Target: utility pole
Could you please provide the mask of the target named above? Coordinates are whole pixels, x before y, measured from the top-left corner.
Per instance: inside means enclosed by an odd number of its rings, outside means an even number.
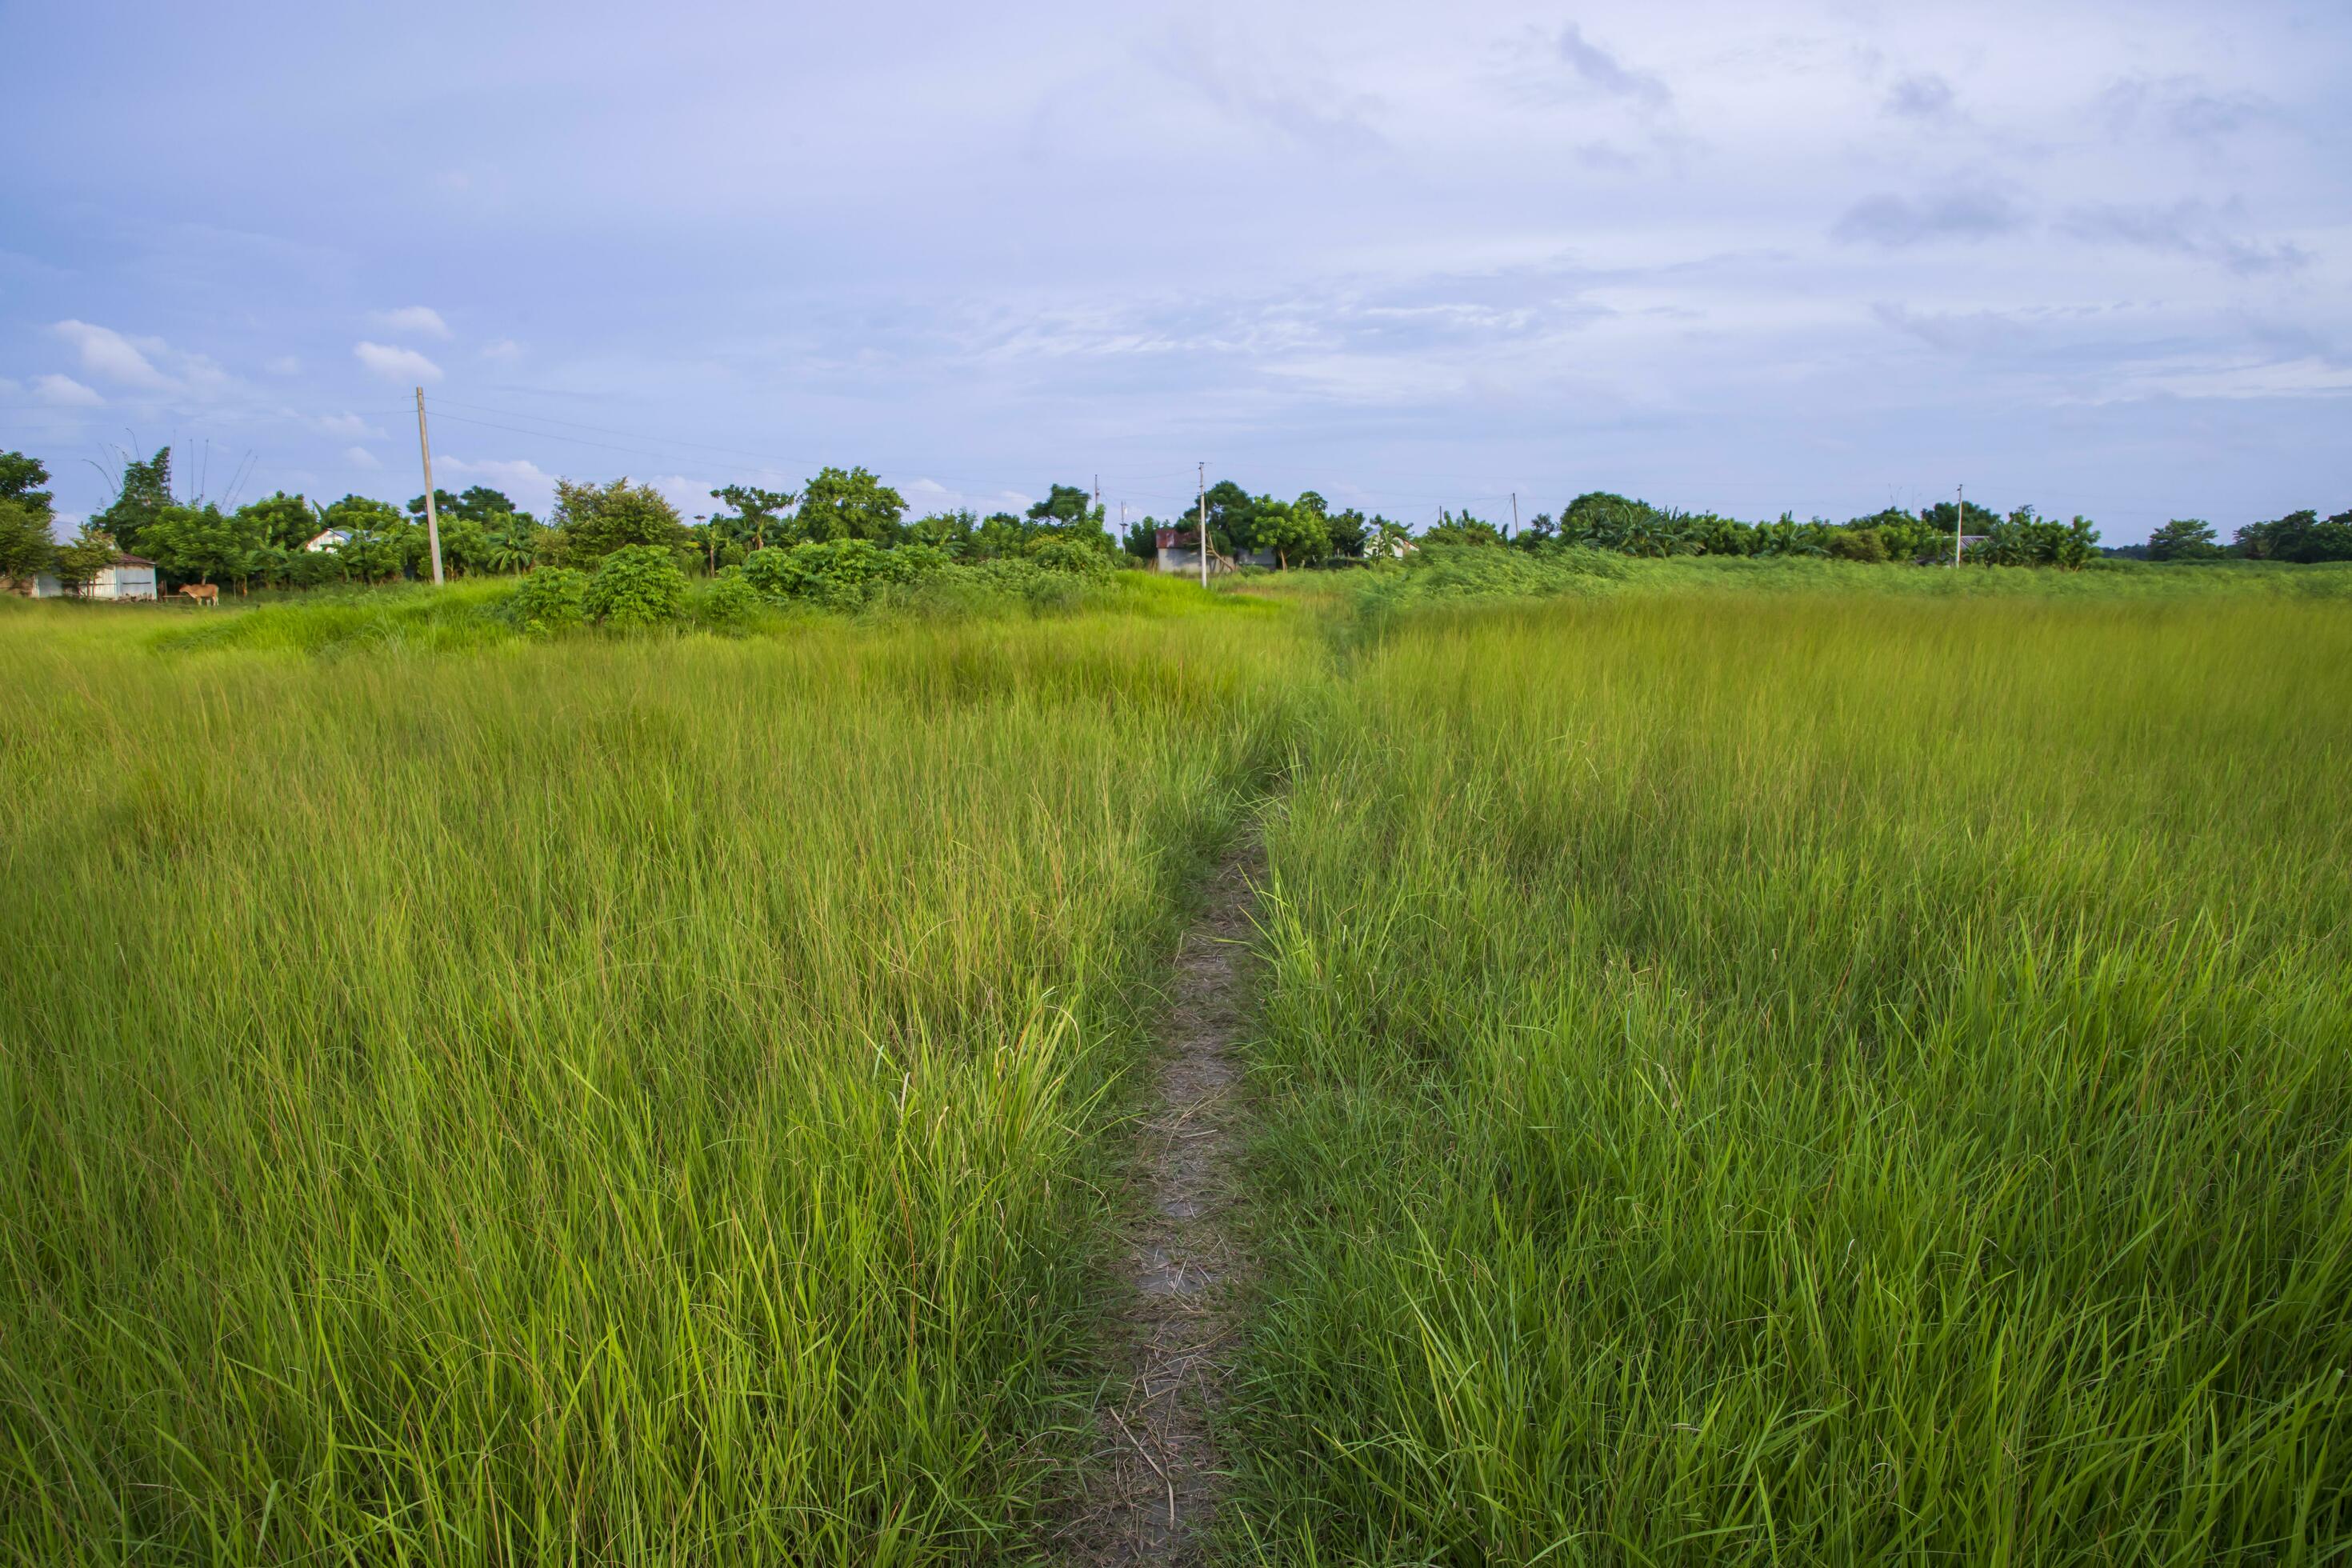
[[[1205,590],[1209,582],[1208,546],[1205,515],[1205,461],[1199,464],[1199,503],[1198,542],[1201,568],[1201,584]]]
[[[1956,569],[1961,565],[1961,541],[1965,526],[1965,484],[1958,486],[1955,526],[1955,547],[1953,563]]]
[[[1510,496],[1512,511],[1511,535],[1516,535],[1519,531],[1519,521],[1516,492],[1515,490]]]
[[[1099,482],[1099,474],[1094,476],[1093,491],[1093,506],[1097,518],[1101,516],[1102,507]]]
[[[445,582],[437,528],[437,515],[427,430],[425,397],[421,385],[415,388],[415,395],[424,478],[425,511],[434,584],[438,587]]]

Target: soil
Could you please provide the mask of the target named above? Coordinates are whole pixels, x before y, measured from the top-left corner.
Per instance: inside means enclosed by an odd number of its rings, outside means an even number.
[[[1215,1434],[1230,1345],[1229,1299],[1243,1265],[1226,1226],[1237,1184],[1236,1092],[1242,1074],[1235,1047],[1247,1013],[1244,967],[1252,929],[1252,879],[1263,858],[1254,837],[1227,854],[1204,887],[1198,916],[1182,939],[1175,963],[1170,1012],[1140,1136],[1139,1201],[1129,1236],[1122,1323],[1129,1375],[1098,1410],[1102,1463],[1088,1506],[1069,1533],[1073,1561],[1086,1565],[1201,1563],[1224,1484]]]

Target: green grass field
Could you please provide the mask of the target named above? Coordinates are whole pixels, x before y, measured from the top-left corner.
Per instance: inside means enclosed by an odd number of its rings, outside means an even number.
[[[934,1563],[1032,1560],[1084,1454],[1139,1060],[1198,868],[1255,815],[1266,837],[1244,1224],[1258,1260],[1231,1383],[1224,1555],[1276,1563],[2345,1562],[2352,1537],[2352,606],[2318,577],[1977,574],[1964,593],[1874,591],[1838,571],[1724,574],[1640,563],[1532,601],[1273,588],[1211,601],[1155,583],[1063,617],[782,621],[752,637],[533,641],[484,633],[467,609],[282,605],[196,616],[0,605],[0,785],[13,807],[0,889],[0,1561],[192,1563]]]
[[[454,658],[164,657],[117,645],[135,620],[1,619],[4,782],[15,808],[0,917],[0,1554],[19,1562],[940,1561],[1018,1542],[1052,1482],[1067,1383],[1084,1375],[1117,1072],[1132,1055],[1190,870],[1270,761],[1286,633],[1259,618],[809,630],[793,642],[583,644]]]
[[[1400,630],[1357,670],[1344,718],[1317,733],[1271,834],[1260,1318],[1244,1375],[1251,1531],[1275,1560],[1473,1563],[2341,1562],[2352,1548],[2352,621],[2339,605],[1648,596],[1465,616]]]

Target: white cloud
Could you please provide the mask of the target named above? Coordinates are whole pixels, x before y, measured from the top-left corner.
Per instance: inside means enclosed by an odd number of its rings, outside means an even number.
[[[462,479],[468,484],[480,484],[502,491],[524,509],[544,515],[552,503],[555,478],[527,459],[498,459],[470,460],[456,456],[436,455],[436,479],[444,480],[445,488],[455,488],[454,481]]]
[[[347,447],[344,453],[345,459],[353,468],[371,470],[378,469],[383,467],[382,463],[372,452],[359,446]]]
[[[969,510],[983,515],[1002,510],[1024,512],[1037,498],[1010,489],[970,491],[952,489],[926,476],[895,485],[908,503],[909,519],[958,510]],[[1115,513],[1117,500],[1114,496],[1109,504]]]
[[[442,317],[432,308],[420,304],[397,309],[373,312],[370,320],[379,326],[394,332],[426,335],[444,340],[449,339],[452,335]]]
[[[350,438],[385,438],[385,432],[352,412],[318,416],[314,421],[318,428],[328,435]]]
[[[415,384],[440,380],[442,374],[440,368],[423,354],[413,350],[363,341],[355,344],[353,353],[368,369],[393,381]]]
[[[78,406],[94,406],[102,404],[105,400],[93,389],[63,374],[47,374],[38,378],[35,385],[44,400],[54,405]]]
[[[148,359],[147,353],[163,349],[161,340],[142,339],[135,342],[110,329],[70,319],[55,323],[52,331],[78,348],[84,369],[100,377],[131,385],[156,389],[169,388],[173,382]]]
[[[522,345],[510,338],[499,338],[484,346],[480,352],[482,358],[501,361],[516,359],[523,353]]]
[[[266,363],[265,369],[274,375],[291,376],[299,374],[302,363],[295,356],[289,354],[276,357]]]
[[[715,481],[674,474],[669,476],[652,476],[646,481],[669,500],[682,516],[689,520],[698,514],[709,515],[714,508],[710,491],[717,487]]]

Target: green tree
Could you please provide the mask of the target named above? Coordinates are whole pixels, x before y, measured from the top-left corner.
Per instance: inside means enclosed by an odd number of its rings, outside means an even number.
[[[445,520],[456,514],[460,501],[457,496],[446,490],[436,487],[432,494],[436,520]],[[425,515],[425,498],[421,494],[405,502],[404,510],[411,517],[422,521]]]
[[[1647,503],[1611,492],[1586,492],[1576,497],[1560,513],[1559,534],[1565,542],[1607,549],[1619,548],[1624,537],[1646,523],[1652,510]]]
[[[238,509],[237,516],[250,521],[268,544],[289,552],[299,551],[321,528],[318,511],[302,497],[279,491]]]
[[[539,560],[546,548],[545,531],[529,513],[511,513],[486,528],[487,570],[501,574],[516,574],[529,571]]]
[[[1864,524],[1850,523],[1831,531],[1826,551],[1833,558],[1869,563],[1884,563],[1890,558],[1885,537],[1880,529]]]
[[[952,558],[961,559],[969,554],[981,523],[976,514],[967,508],[928,515],[908,527],[908,536],[910,542],[941,550]]]
[[[1709,513],[1694,515],[1687,520],[1685,538],[1697,553],[1727,557],[1747,556],[1756,552],[1756,539],[1754,527],[1738,520]],[[1881,537],[1887,540],[1890,553],[1899,549],[1885,529]]]
[[[616,550],[631,547],[657,547],[682,555],[688,547],[688,532],[674,506],[651,486],[633,484],[625,477],[602,487],[558,479],[554,523],[553,554],[560,563],[589,568]]]
[[[1322,558],[1329,552],[1330,540],[1322,511],[1259,496],[1252,507],[1250,548],[1273,552],[1281,569]]]
[[[510,499],[502,492],[487,487],[474,486],[463,492],[450,510],[458,515],[490,527],[499,519],[509,516],[530,518],[531,514],[520,511]]]
[[[55,555],[53,494],[44,488],[50,477],[40,461],[17,451],[0,452],[0,583],[27,582],[51,568]]]
[[[1146,516],[1129,524],[1120,542],[1121,547],[1126,554],[1136,560],[1149,562],[1155,560],[1157,552],[1157,532],[1160,525],[1153,518]]]
[[[65,590],[78,596],[86,592],[100,572],[111,563],[121,552],[115,541],[94,518],[83,522],[75,539],[56,552],[52,568]]]
[[[1848,530],[1870,530],[1877,535],[1887,560],[1911,561],[1933,554],[1940,539],[1943,559],[1949,560],[1950,543],[1948,531],[1940,533],[1918,515],[1892,506],[1876,513],[1849,521],[1844,526]]]
[[[146,554],[140,534],[173,500],[171,489],[171,450],[167,446],[145,462],[128,458],[118,478],[116,497],[94,520],[125,552]]]
[[[1969,548],[1965,559],[1972,563],[2015,566],[2048,566],[2069,570],[2081,569],[2095,553],[2099,533],[2090,521],[2078,515],[2068,523],[2040,518],[2031,506],[2019,508],[2001,521],[1992,525],[1980,543]]]
[[[1088,493],[1085,489],[1055,483],[1050,485],[1048,497],[1033,504],[1026,513],[1028,520],[1050,525],[1065,526],[1100,521],[1100,510],[1091,506]]]
[[[1036,526],[1012,513],[1001,511],[990,515],[980,521],[966,542],[968,558],[976,561],[1013,558],[1024,554],[1038,531]]]
[[[1251,547],[1248,542],[1253,534],[1253,499],[1237,483],[1223,479],[1208,488],[1204,496],[1211,548],[1229,556]],[[1196,525],[1201,514],[1197,508],[1189,510],[1179,521],[1186,525]]]
[[[0,497],[0,584],[29,582],[51,569],[56,554],[50,514],[16,497]]]
[[[142,531],[142,553],[154,561],[160,572],[171,578],[205,584],[232,582],[242,593],[267,563],[268,535],[262,522],[245,510],[227,515],[212,502],[198,506],[173,503],[163,507]]]
[[[709,525],[721,542],[730,542],[747,551],[793,542],[787,516],[797,498],[791,492],[741,485],[730,485],[709,492],[714,500],[724,501],[734,510],[712,515]]]
[[[2151,533],[2147,545],[2147,558],[2152,561],[2187,561],[2217,559],[2222,554],[2212,525],[2201,520],[2170,520]]]
[[[445,567],[456,574],[520,571],[530,564],[539,552],[540,525],[531,514],[518,510],[511,499],[497,489],[475,485],[457,496],[436,488],[434,504],[441,538]],[[404,509],[413,520],[423,520],[425,512],[423,495],[409,500]]]
[[[333,559],[348,577],[362,583],[388,582],[401,576],[412,561],[424,553],[423,529],[415,525],[397,507],[373,498],[349,494],[323,510],[320,517],[320,529],[341,531],[346,537],[332,551]]]
[[[439,525],[445,568],[451,575],[485,574],[494,570],[488,530],[480,521],[459,511],[442,516]]]
[[[1360,560],[1365,554],[1371,526],[1370,522],[1360,510],[1350,508],[1335,511],[1326,510],[1323,514],[1331,553],[1335,558]]]
[[[39,460],[19,451],[0,451],[0,500],[17,500],[44,514],[54,515],[53,494],[44,488],[52,477]]]
[[[1023,552],[1033,556],[1048,542],[1066,542],[1108,556],[1117,547],[1103,521],[1103,510],[1091,502],[1087,491],[1077,487],[1051,484],[1048,497],[1029,507],[1026,521],[1030,525]]]
[[[1773,522],[1758,524],[1753,531],[1753,554],[1762,557],[1825,556],[1831,530],[1818,520],[1805,523],[1797,523],[1790,513],[1785,512]]]
[[[1423,544],[1498,546],[1503,542],[1500,533],[1494,526],[1465,512],[1458,515],[1441,510],[1440,521],[1423,532]]]
[[[881,545],[895,544],[901,537],[901,520],[908,505],[896,490],[882,484],[877,476],[861,467],[845,470],[827,467],[803,486],[797,517],[798,531],[804,540],[821,542],[849,538]]]
[[[2352,510],[2322,522],[2314,510],[2304,510],[2273,521],[2248,525],[2236,532],[2234,545],[2236,552],[2248,558],[2305,563],[2352,559]]]

